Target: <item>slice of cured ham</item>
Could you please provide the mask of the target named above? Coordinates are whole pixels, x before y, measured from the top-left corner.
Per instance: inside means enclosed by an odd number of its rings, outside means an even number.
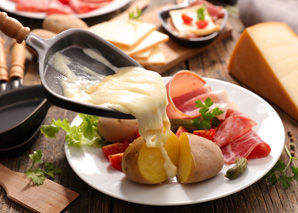
[[[226,119],[217,127],[215,137],[214,135],[213,141],[220,147],[222,147],[232,142],[245,133],[252,129],[252,127],[256,125],[256,122],[243,113],[229,109],[227,113]]]
[[[248,159],[252,159],[266,157],[270,154],[271,150],[270,146],[259,137],[257,133],[252,130],[251,130],[246,133],[227,145],[221,148],[222,152],[223,152],[224,158],[225,163],[230,164],[236,163],[235,162],[235,160],[240,157],[244,157]]]

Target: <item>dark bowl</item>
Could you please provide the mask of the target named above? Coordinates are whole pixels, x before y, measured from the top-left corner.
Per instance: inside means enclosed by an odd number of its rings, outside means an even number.
[[[167,32],[170,36],[172,38],[176,41],[183,46],[190,47],[200,47],[205,46],[209,44],[217,38],[217,37],[223,29],[228,19],[228,11],[223,8],[224,14],[224,16],[222,22],[220,26],[220,30],[211,34],[207,36],[202,37],[185,39],[177,36],[172,30],[168,23],[168,20],[170,17],[169,11],[176,10],[185,8],[187,6],[175,6],[169,8],[163,9],[158,13],[158,17],[160,22],[162,26]]]

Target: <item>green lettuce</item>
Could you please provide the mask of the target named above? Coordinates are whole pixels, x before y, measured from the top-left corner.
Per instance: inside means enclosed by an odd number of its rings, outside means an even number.
[[[79,116],[82,120],[81,124],[78,126],[71,126],[68,120],[69,119],[60,120],[62,119],[55,120],[54,119],[50,125],[43,125],[40,130],[42,134],[46,137],[51,138],[56,138],[56,136],[62,128],[66,133],[65,140],[68,144],[69,145],[73,145],[79,147],[82,145],[98,146],[102,146],[106,144],[106,142],[100,135],[97,128],[99,118],[100,117],[83,114],[79,114]]]

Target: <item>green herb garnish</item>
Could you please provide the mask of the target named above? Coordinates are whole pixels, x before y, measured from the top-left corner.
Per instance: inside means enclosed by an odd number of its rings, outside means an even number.
[[[217,127],[220,123],[220,121],[216,116],[220,115],[224,112],[217,107],[212,110],[209,108],[213,105],[213,101],[208,97],[204,102],[204,103],[199,100],[195,102],[197,108],[200,108],[199,111],[201,115],[200,117],[196,118],[193,120],[193,124],[197,126],[199,130],[200,129],[203,130],[208,130],[212,128],[210,127]]]
[[[29,157],[32,161],[32,163],[31,167],[27,170],[26,171],[26,177],[32,180],[33,184],[40,185],[42,185],[47,177],[53,179],[54,179],[55,175],[61,173],[62,171],[61,169],[48,162],[44,164],[45,168],[46,169],[39,168],[33,169],[33,167],[37,164],[41,165],[42,164],[43,164],[42,156],[42,152],[39,150],[35,151],[34,150],[33,154],[30,154]]]
[[[97,128],[98,124],[99,117],[95,116],[87,115],[83,114],[79,114],[79,116],[82,120],[81,124],[78,126],[71,126],[68,120],[69,119],[60,120],[62,119],[55,120],[54,119],[50,125],[43,125],[41,128],[41,133],[43,133],[45,137],[52,138],[56,138],[56,134],[58,134],[61,129],[65,131],[66,132],[65,141],[68,142],[68,145],[72,145],[80,147],[83,144],[95,146],[102,146],[106,143],[105,141],[100,135]]]
[[[196,19],[201,20],[205,20],[205,16],[204,11],[205,10],[204,7],[202,7],[198,9],[197,12],[197,16],[198,18]]]
[[[140,18],[142,14],[142,10],[137,7],[136,10],[136,12],[133,11],[129,12],[129,20],[136,20]]]
[[[298,158],[292,157],[287,147],[285,145],[285,150],[289,158],[287,165],[282,161],[280,160],[278,160],[274,167],[263,177],[268,180],[267,181],[273,185],[275,185],[278,183],[285,189],[289,188],[291,182],[295,180],[296,180],[298,186],[298,169],[295,164],[294,161],[294,160],[298,160]],[[291,166],[292,175],[287,176],[289,175],[286,174],[287,169],[290,168]]]

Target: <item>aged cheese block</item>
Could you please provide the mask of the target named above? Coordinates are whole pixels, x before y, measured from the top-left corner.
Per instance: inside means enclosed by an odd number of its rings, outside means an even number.
[[[228,67],[229,73],[248,86],[252,90],[271,101],[277,105],[298,121],[298,39],[297,35],[286,23],[278,22],[265,22],[246,28],[235,47],[232,54]]]

